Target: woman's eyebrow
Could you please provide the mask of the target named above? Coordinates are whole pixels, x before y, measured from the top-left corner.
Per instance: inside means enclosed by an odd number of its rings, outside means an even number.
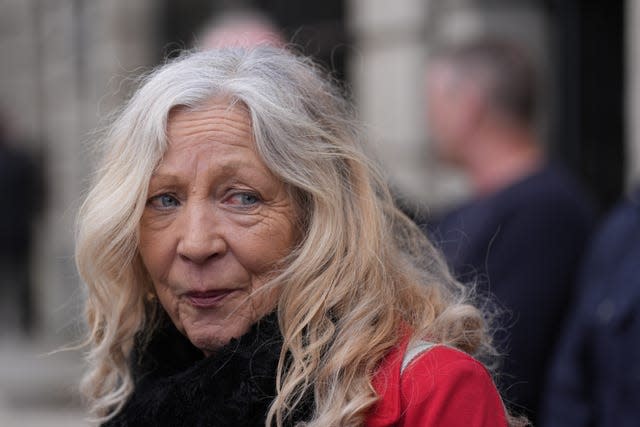
[[[220,169],[220,171],[222,175],[231,175],[244,168],[249,168],[253,169],[254,165],[242,162],[243,161],[234,161],[224,164]]]
[[[166,172],[155,172],[151,175],[150,182],[149,180],[150,185],[167,185],[176,184],[181,181],[178,176],[174,174]]]

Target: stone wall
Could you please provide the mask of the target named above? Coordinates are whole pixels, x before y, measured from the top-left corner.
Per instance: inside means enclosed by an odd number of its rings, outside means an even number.
[[[0,100],[12,126],[12,132],[31,152],[43,157],[46,191],[46,209],[38,222],[33,260],[35,306],[40,334],[57,335],[63,340],[75,335],[81,300],[73,258],[73,227],[77,208],[86,185],[91,164],[88,143],[95,135],[94,131],[128,94],[132,75],[151,64],[156,55],[153,50],[158,8],[152,0],[129,1],[125,0],[96,1],[68,0],[2,0],[0,19],[1,36],[0,49],[3,65],[0,69]]]

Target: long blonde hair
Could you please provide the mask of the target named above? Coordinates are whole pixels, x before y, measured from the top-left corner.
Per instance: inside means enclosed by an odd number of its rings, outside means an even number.
[[[148,301],[152,288],[137,251],[138,229],[150,176],[168,146],[165,131],[169,112],[177,106],[196,107],[219,95],[244,104],[250,115],[257,149],[270,170],[290,187],[292,197],[300,208],[303,237],[269,286],[279,287],[278,316],[284,343],[278,370],[277,395],[269,410],[267,424],[282,425],[307,392],[314,395],[315,410],[308,426],[360,426],[378,398],[370,382],[381,360],[402,339],[402,331],[411,331],[414,337],[450,344],[480,358],[492,352],[484,314],[469,302],[469,290],[453,280],[440,256],[416,226],[395,207],[385,182],[370,159],[352,108],[311,61],[279,49],[261,48],[250,50],[230,49],[187,54],[150,74],[103,138],[104,148],[103,160],[79,216],[76,254],[78,269],[87,286],[88,354],[89,368],[83,383],[92,413],[100,420],[118,413],[134,388],[128,364],[136,334],[154,329],[153,305]]]

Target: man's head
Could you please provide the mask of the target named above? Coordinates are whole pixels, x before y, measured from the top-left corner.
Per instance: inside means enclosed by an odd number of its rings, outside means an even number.
[[[430,58],[426,81],[429,130],[438,152],[445,160],[458,163],[479,130],[488,124],[532,130],[536,121],[538,85],[535,67],[525,51],[517,45],[500,39],[485,38],[439,48]]]

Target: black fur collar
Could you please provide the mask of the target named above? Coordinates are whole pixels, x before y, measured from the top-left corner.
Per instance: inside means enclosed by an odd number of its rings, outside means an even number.
[[[256,323],[246,335],[232,341],[213,356],[206,359],[169,321],[164,322],[152,338],[141,356],[134,354],[132,366],[136,385],[133,395],[120,413],[104,425],[109,427],[138,426],[223,426],[264,426],[268,408],[275,395],[275,377],[282,341],[275,314],[271,314]]]

